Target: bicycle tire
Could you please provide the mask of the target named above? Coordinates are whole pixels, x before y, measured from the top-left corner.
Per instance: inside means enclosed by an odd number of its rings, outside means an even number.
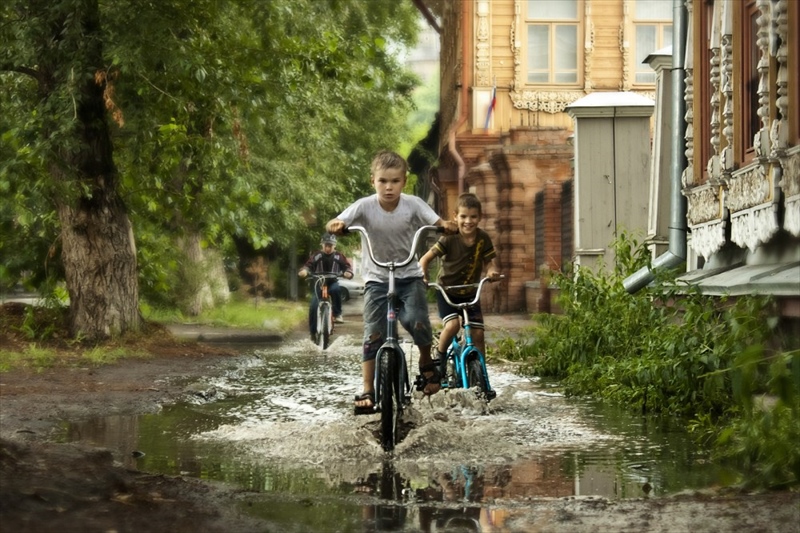
[[[381,445],[385,451],[392,451],[395,447],[401,406],[396,396],[397,376],[396,354],[393,349],[388,348],[379,353],[380,369],[379,367],[380,393],[379,403],[381,412]]]
[[[321,337],[322,349],[324,350],[328,348],[330,344],[332,329],[333,325],[332,320],[332,313],[330,305],[326,305],[322,314],[322,322]]]
[[[320,302],[318,307],[317,322],[317,328],[315,342],[319,348],[324,350],[328,347],[330,340],[331,308],[324,302]]]
[[[467,362],[466,367],[469,388],[478,387],[480,396],[487,397],[489,392],[486,377],[483,366],[481,364],[478,354],[471,354]]]

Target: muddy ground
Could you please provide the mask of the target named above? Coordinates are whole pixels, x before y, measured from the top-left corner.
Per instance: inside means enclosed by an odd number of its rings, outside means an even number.
[[[212,484],[191,478],[147,473],[123,468],[108,450],[52,442],[51,435],[58,422],[110,415],[152,412],[187,395],[186,383],[218,374],[235,363],[237,351],[217,345],[181,340],[159,329],[145,346],[138,344],[130,349],[147,350],[153,357],[130,359],[104,366],[75,365],[68,357],[45,371],[17,370],[0,374],[0,530],[7,532],[251,532],[279,531],[270,525],[244,514],[249,499],[255,497],[234,487]],[[743,493],[731,490],[686,494],[671,497],[615,501],[598,498],[562,498],[531,501],[528,517],[509,526],[503,531],[584,532],[796,532],[800,530],[800,496],[797,492]],[[0,330],[0,353],[18,344],[6,327]],[[358,331],[358,325],[351,322],[340,327]]]

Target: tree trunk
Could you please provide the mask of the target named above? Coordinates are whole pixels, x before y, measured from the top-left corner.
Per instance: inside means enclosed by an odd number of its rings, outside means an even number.
[[[62,255],[70,301],[70,328],[74,337],[95,340],[103,339],[129,331],[137,331],[141,325],[138,307],[138,278],[135,245],[131,225],[121,201],[109,199],[100,202],[90,201],[80,200],[77,207],[63,205],[59,209],[59,216],[62,228]]]
[[[70,302],[70,328],[73,336],[89,340],[100,340],[122,333],[139,329],[137,260],[133,234],[126,208],[118,193],[117,170],[114,163],[113,148],[104,96],[107,85],[102,49],[102,34],[97,0],[87,0],[73,4],[33,3],[50,22],[48,28],[57,47],[42,47],[40,59],[40,91],[43,101],[58,105],[67,93],[72,103],[72,113],[66,116],[52,116],[51,134],[56,133],[58,142],[53,151],[56,155],[49,166],[54,182],[59,184],[54,202],[57,207],[61,228],[62,256]]]
[[[181,277],[186,286],[177,294],[183,294],[181,309],[191,316],[197,316],[205,309],[213,308],[218,302],[228,302],[230,294],[221,255],[215,250],[202,248],[201,244],[202,238],[200,234],[195,232],[179,240],[178,247],[183,250],[183,263],[181,267]]]

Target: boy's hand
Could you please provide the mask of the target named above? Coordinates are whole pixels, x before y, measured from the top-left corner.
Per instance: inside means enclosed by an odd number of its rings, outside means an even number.
[[[326,228],[327,231],[335,235],[341,235],[346,226],[344,222],[338,219],[333,219],[327,223]]]
[[[491,283],[492,282],[498,281],[501,277],[500,273],[496,271],[490,271],[486,274],[490,279]]]
[[[452,221],[444,221],[443,225],[441,226],[445,229],[445,233],[450,235],[457,234],[458,232],[458,227],[456,222]]]

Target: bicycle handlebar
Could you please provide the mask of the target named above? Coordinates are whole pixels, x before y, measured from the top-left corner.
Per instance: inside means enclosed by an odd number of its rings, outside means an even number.
[[[420,237],[426,230],[435,230],[439,233],[443,233],[446,229],[442,226],[428,225],[420,227],[415,233],[408,257],[404,260],[400,262],[394,261],[389,261],[381,262],[376,259],[373,253],[371,241],[367,230],[361,226],[350,226],[344,230],[345,233],[353,231],[361,233],[365,238],[367,246],[367,250],[370,258],[377,266],[384,268],[400,268],[409,264],[414,257]]]
[[[437,289],[441,293],[448,304],[453,307],[461,309],[473,306],[479,301],[481,292],[483,287],[486,282],[492,283],[504,279],[505,275],[501,275],[494,279],[487,277],[482,278],[478,283],[443,287],[437,283],[429,283],[428,286]],[[472,288],[473,287],[477,287],[478,289],[474,298],[471,302],[465,302],[456,304],[451,301],[446,291],[448,289]]]

